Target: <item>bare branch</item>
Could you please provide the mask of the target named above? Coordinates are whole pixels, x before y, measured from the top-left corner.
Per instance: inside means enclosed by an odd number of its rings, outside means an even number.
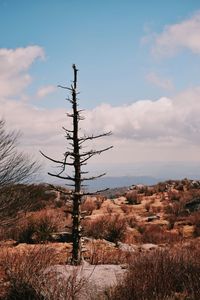
[[[64,131],[71,133],[73,133],[73,130],[66,129],[65,127],[62,127]]]
[[[42,155],[43,156],[49,160],[55,163],[62,164],[60,165],[64,165],[67,166],[65,165],[73,166],[73,163],[66,163],[65,159],[64,161],[61,161],[53,159],[46,155],[41,151],[39,151]]]
[[[74,90],[71,88],[60,85],[56,86],[63,89],[66,89],[72,91]]]
[[[55,186],[51,184],[49,184],[49,188],[50,187],[53,189],[51,190],[55,190],[65,195],[67,195],[71,196],[72,195],[72,191],[68,191],[68,192],[61,190],[63,189],[58,188]]]
[[[81,181],[85,181],[92,180],[102,177],[106,175],[106,173],[104,173],[97,176],[94,176],[86,178],[82,178]]]
[[[48,176],[49,175],[53,177],[56,177],[60,179],[68,180],[75,181],[75,178],[73,178],[69,176],[62,176],[58,174],[55,174],[48,172]]]
[[[86,165],[86,161],[90,159],[93,155],[94,154],[90,154],[89,156],[88,154],[88,157],[80,161],[80,165],[83,166],[81,165]]]
[[[92,155],[93,156],[97,154],[100,154],[114,147],[112,146],[105,148],[104,149],[95,151],[96,150],[91,150],[85,153],[80,154],[79,156],[82,157]]]
[[[113,133],[111,131],[106,133],[101,134],[94,136],[96,135],[89,136],[85,136],[81,138],[79,138],[80,143],[82,143],[89,140],[97,139],[102,137],[109,136]]]
[[[104,192],[109,190],[109,188],[105,188],[107,189],[98,190],[94,192],[83,193],[84,196],[88,196],[91,195],[91,196]]]
[[[5,121],[0,120],[0,188],[7,185],[20,182],[28,182],[35,173],[39,170],[40,166],[36,162],[31,160],[28,155],[24,154],[25,153],[17,151],[17,144],[19,136],[19,133],[14,131],[6,132],[5,125]]]

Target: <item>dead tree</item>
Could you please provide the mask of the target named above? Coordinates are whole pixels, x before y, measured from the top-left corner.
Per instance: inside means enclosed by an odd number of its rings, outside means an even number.
[[[10,131],[6,130],[6,125],[4,120],[0,119],[0,189],[17,183],[28,182],[31,180],[33,175],[36,174],[39,169],[39,165],[36,161],[32,160],[29,156],[20,151],[18,151],[17,146],[19,137],[19,133],[15,131]]]
[[[72,239],[73,243],[72,252],[72,264],[76,265],[81,263],[82,258],[81,243],[81,217],[82,219],[80,208],[82,197],[86,195],[90,195],[90,193],[83,192],[84,182],[89,180],[93,180],[101,177],[105,175],[105,173],[101,174],[97,176],[89,177],[84,177],[88,172],[82,171],[82,166],[87,165],[87,161],[94,156],[101,153],[106,151],[112,148],[112,146],[99,150],[92,150],[85,152],[83,150],[83,144],[88,141],[111,135],[111,132],[107,132],[102,134],[97,135],[85,136],[80,136],[79,122],[84,119],[81,114],[82,110],[78,110],[77,95],[79,94],[77,91],[77,78],[78,70],[73,63],[73,83],[70,87],[58,86],[69,91],[71,95],[67,100],[71,103],[72,107],[72,114],[67,114],[73,121],[73,125],[72,129],[68,129],[63,127],[65,134],[66,139],[69,141],[70,149],[65,152],[63,160],[54,159],[46,155],[42,151],[41,154],[47,159],[61,167],[60,173],[47,173],[51,176],[67,181],[67,186],[73,187],[72,194],[72,211],[71,211],[73,223],[72,226]],[[70,176],[68,172],[66,174],[66,167],[73,167],[74,171],[74,175]],[[93,194],[101,192],[101,190],[91,194]]]
[[[37,162],[31,159],[31,157],[17,149],[18,144],[18,140],[20,136],[18,132],[12,131],[7,130],[5,121],[2,119],[0,119],[0,227],[6,227],[14,222],[19,214],[26,211],[31,206],[30,196],[24,193],[19,187],[18,183],[28,183],[32,182],[40,167]]]

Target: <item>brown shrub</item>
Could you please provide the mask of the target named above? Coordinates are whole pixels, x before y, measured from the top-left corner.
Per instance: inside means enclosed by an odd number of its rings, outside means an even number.
[[[173,215],[170,215],[167,217],[168,223],[169,221],[168,226],[169,231],[170,230],[174,228],[174,225],[177,219],[177,216],[172,214]]]
[[[115,289],[110,291],[110,294],[107,299],[114,300],[142,300],[140,299],[149,300],[186,299],[191,299],[196,300],[200,299],[200,256],[198,251],[193,253],[179,249],[177,252],[164,250],[166,251],[157,250],[147,253],[136,255],[132,259],[129,270],[124,280],[117,285]],[[176,298],[176,294],[182,296],[182,298]]]
[[[127,216],[126,219],[127,224],[132,228],[138,227],[137,226],[137,220],[135,216],[133,215],[129,215],[131,216]]]
[[[45,269],[51,265],[56,262],[56,255],[54,251],[48,247],[36,248],[29,249],[29,251],[20,251],[15,250],[3,251],[0,256],[0,265],[5,271],[6,276],[9,283],[9,288],[5,299],[10,300],[14,299],[19,300],[31,299],[36,300],[43,300],[44,298],[41,293],[41,289],[42,273]]]
[[[146,202],[145,204],[145,208],[147,212],[149,212],[151,207],[151,203],[150,202]]]
[[[86,197],[82,204],[81,205],[81,211],[85,211],[87,215],[91,215],[93,211],[93,210],[97,210],[101,208],[102,203],[106,200],[106,197],[99,195],[95,196],[97,197]]]
[[[17,240],[22,243],[34,243],[43,242],[47,241],[51,239],[51,233],[52,233],[58,230],[59,226],[63,225],[62,224],[62,214],[57,212],[54,210],[45,209],[35,213],[30,214],[30,215],[23,219],[18,223],[16,227],[15,232],[13,232],[13,238]]]
[[[94,240],[90,246],[90,249],[87,255],[89,256],[89,263],[93,265],[102,264],[122,264],[126,263],[129,257],[130,257],[130,253],[121,251],[120,249],[112,247],[110,247],[104,242],[100,240]]]
[[[156,192],[165,192],[167,188],[166,183],[167,182],[162,182],[158,183],[155,187]]]
[[[122,239],[125,233],[126,229],[126,220],[123,218],[118,214],[114,215],[106,215],[98,217],[94,220],[87,221],[83,223],[84,231],[85,235],[92,237],[96,239],[105,239],[112,242],[115,242]]]
[[[168,197],[170,202],[177,201],[179,201],[181,197],[181,193],[180,193],[176,191],[169,191],[168,193]]]
[[[151,196],[156,193],[156,191],[155,187],[147,187],[147,189],[145,191],[145,196]]]
[[[151,206],[151,209],[154,214],[160,213],[162,210],[162,206]]]
[[[165,206],[164,208],[164,212],[167,214],[171,214],[176,216],[178,216],[176,217],[185,215],[185,213],[186,213],[184,208],[185,204],[185,202],[182,201],[178,202],[170,203],[170,204]]]
[[[129,204],[131,205],[136,204],[140,204],[141,202],[141,198],[138,194],[137,191],[129,191],[125,196],[128,203]]]
[[[97,206],[93,198],[86,198],[84,202],[81,205],[81,211],[87,212],[86,213],[87,215],[91,215],[93,211],[93,210],[97,209]]]
[[[111,214],[115,213],[114,212],[114,207],[111,205],[109,203],[106,207],[106,211],[111,217]]]
[[[189,223],[192,225],[200,225],[200,212],[195,212],[191,214],[188,218]]]
[[[86,279],[78,279],[78,269],[74,269],[74,271],[70,272],[70,276],[61,276],[53,266],[57,263],[57,255],[53,249],[43,245],[43,247],[35,247],[26,251],[12,251],[1,253],[0,264],[4,269],[7,276],[8,286],[7,293],[2,300],[56,300],[66,300],[77,299],[80,291],[86,283]],[[67,265],[66,267],[66,273],[67,271]]]
[[[122,211],[126,214],[128,214],[132,212],[132,207],[129,206],[131,205],[124,204],[123,203],[120,207]]]
[[[181,237],[176,233],[164,230],[163,228],[158,225],[151,225],[144,228],[144,231],[141,238],[143,243],[152,243],[156,244],[169,243],[169,244],[174,243],[178,241],[180,241]]]
[[[196,237],[200,236],[200,212],[195,212],[188,217],[188,222],[192,225],[194,225],[194,236]]]
[[[0,212],[1,226],[4,226],[6,228],[10,225],[14,225],[16,221],[21,216],[22,212],[26,212],[35,211],[43,208],[53,202],[52,196],[46,194],[47,187],[40,185],[35,185],[15,184],[4,187],[1,188],[0,199],[0,204],[1,210]]]

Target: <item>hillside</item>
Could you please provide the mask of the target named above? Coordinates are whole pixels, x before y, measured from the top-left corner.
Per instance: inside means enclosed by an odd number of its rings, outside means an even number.
[[[180,258],[192,266],[186,272],[188,276],[194,276],[195,282],[185,284],[181,287],[173,282],[169,288],[163,287],[166,297],[173,295],[171,299],[200,299],[196,297],[200,291],[200,280],[198,276],[200,269],[198,260],[200,247],[200,181],[184,179],[185,180],[171,180],[151,186],[141,185],[134,185],[127,188],[120,188],[108,191],[102,195],[92,197],[88,196],[85,198],[81,208],[85,216],[82,222],[83,232],[83,246],[84,260],[91,265],[113,265],[126,266],[128,277],[131,271],[128,266],[136,265],[136,261],[141,264],[146,263],[148,281],[141,279],[145,275],[138,273],[131,276],[142,276],[138,281],[141,286],[143,280],[147,289],[152,279],[148,270],[149,258],[156,264],[163,259],[162,253],[165,253],[165,260],[161,262],[166,265],[166,272],[169,272],[168,268],[179,267]],[[16,292],[16,279],[21,290],[24,280],[32,286],[34,281],[31,274],[27,274],[27,268],[33,271],[34,261],[38,261],[38,270],[56,265],[64,265],[70,262],[71,240],[70,228],[72,220],[69,212],[71,204],[70,199],[50,189],[47,185],[31,186],[13,186],[13,197],[30,197],[26,211],[22,212],[23,206],[17,205],[18,212],[4,214],[4,221],[1,225],[0,236],[1,240],[0,245],[1,252],[0,261],[2,277],[0,283],[2,295]],[[117,293],[121,295],[121,299],[133,299],[123,295],[117,289],[107,298],[94,298],[98,299],[117,299]],[[134,299],[142,299],[142,290]],[[160,291],[159,297],[154,299],[166,299]],[[102,284],[96,282],[98,291]],[[118,271],[122,281],[122,272]],[[102,271],[104,275],[105,268],[103,266]],[[179,293],[181,298],[176,298]],[[190,291],[195,287],[196,291]],[[157,267],[162,268],[158,263]],[[160,268],[157,272],[161,272]]]

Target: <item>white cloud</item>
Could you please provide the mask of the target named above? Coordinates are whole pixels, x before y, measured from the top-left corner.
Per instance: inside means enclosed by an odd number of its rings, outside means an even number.
[[[87,110],[84,114],[86,118],[84,124],[85,132],[94,132],[113,130],[115,137],[138,140],[154,140],[158,138],[171,137],[178,138],[178,134],[182,133],[183,139],[190,139],[191,134],[200,131],[200,125],[198,121],[200,112],[200,104],[199,100],[200,92],[200,88],[196,88],[195,90],[187,91],[179,95],[175,99],[161,98],[155,101],[149,100],[140,100],[129,105],[114,107],[108,104],[103,104],[92,110]],[[51,134],[53,135],[58,133],[57,129],[63,126],[70,126],[71,120],[65,116],[66,112],[65,109],[40,109],[23,102],[7,100],[1,100],[1,112],[13,127],[21,128],[24,133],[37,137],[41,134],[41,138],[37,142],[47,140]]]
[[[200,54],[200,11],[192,17],[179,23],[167,26],[165,28],[162,33],[155,38],[155,43],[153,49],[153,54],[160,57],[165,56],[172,56],[183,48],[189,49],[192,53]]]
[[[11,49],[5,49],[1,48],[0,51],[0,97],[8,97],[18,95],[31,83],[31,77],[28,73],[28,70],[34,61],[38,58],[44,58],[44,52],[41,47],[34,45],[36,46],[31,46],[23,48]]]
[[[130,163],[136,161],[162,161],[199,160],[200,132],[200,123],[199,119],[200,111],[200,87],[194,89],[185,91],[172,99],[168,98],[161,98],[155,101],[149,100],[140,100],[129,105],[114,107],[108,104],[103,104],[92,110],[88,110],[84,112],[86,118],[81,124],[84,134],[101,133],[105,131],[112,130],[114,135],[110,138],[107,138],[96,141],[89,146],[95,149],[105,147],[111,144],[114,145],[114,149],[97,158],[97,167],[102,168],[104,164]],[[40,160],[39,149],[54,158],[61,159],[67,145],[62,127],[71,128],[71,119],[66,117],[66,109],[43,110],[32,106],[27,103],[5,99],[0,102],[2,108],[1,112],[7,121],[10,128],[20,129],[23,133],[22,140],[22,144],[27,152],[36,154]]]
[[[46,85],[48,86],[44,86],[40,88],[37,92],[37,97],[39,98],[43,98],[50,94],[55,92],[56,91],[56,87],[52,85]]]
[[[196,147],[200,147],[200,123],[199,119],[200,111],[200,88],[188,90],[178,95],[172,99],[163,97],[155,101],[149,100],[140,100],[129,105],[114,107],[108,104],[103,104],[92,110],[87,110],[84,114],[86,118],[80,126],[84,129],[83,133],[96,133],[110,130],[114,131],[111,140],[115,147],[114,154],[110,154],[109,160],[119,160],[121,156],[125,160],[131,160],[133,152],[135,157],[145,159],[145,157],[153,159],[159,158],[165,160],[166,157],[173,154],[177,159],[185,157],[188,147],[196,151],[195,158],[199,155]],[[52,109],[44,110],[31,106],[25,103],[3,99],[0,103],[2,107],[1,112],[7,121],[10,127],[19,129],[24,133],[23,140],[24,145],[36,150],[42,149],[48,152],[62,155],[65,145],[64,133],[61,128],[63,126],[70,128],[71,124],[71,119],[67,118],[65,109]],[[105,139],[105,143],[110,144],[109,139]]]
[[[146,77],[149,82],[157,86],[167,90],[173,90],[174,87],[172,81],[169,79],[162,78],[155,73],[153,72],[152,72],[148,74],[147,75]]]
[[[145,100],[139,100],[128,105],[118,106],[115,107],[108,104],[103,104],[91,110],[84,111],[85,121],[81,125],[83,133],[100,133],[111,130],[113,131],[113,136],[109,138],[90,145],[95,148],[99,148],[113,144],[115,148],[97,159],[100,167],[106,164],[129,163],[135,161],[139,161],[158,160],[162,161],[173,160],[193,160],[198,159],[199,155],[200,137],[200,123],[199,119],[200,111],[200,87],[185,91],[178,95],[172,98],[167,98],[163,97],[154,101],[149,99]],[[62,129],[62,125],[69,129],[71,125],[71,119],[66,117],[66,110],[61,108],[53,109],[41,109],[35,106],[30,105],[27,101],[17,101],[15,97],[18,93],[25,97],[24,90],[30,82],[29,68],[35,59],[44,57],[44,51],[39,46],[33,46],[14,50],[0,49],[0,87],[2,87],[0,94],[0,116],[5,118],[9,127],[13,129],[18,129],[22,131],[22,144],[28,153],[36,153],[40,158],[39,149],[52,156],[58,158],[62,158],[62,154],[66,148],[66,142]],[[51,86],[45,86],[42,93],[38,91],[41,97],[51,90]]]

